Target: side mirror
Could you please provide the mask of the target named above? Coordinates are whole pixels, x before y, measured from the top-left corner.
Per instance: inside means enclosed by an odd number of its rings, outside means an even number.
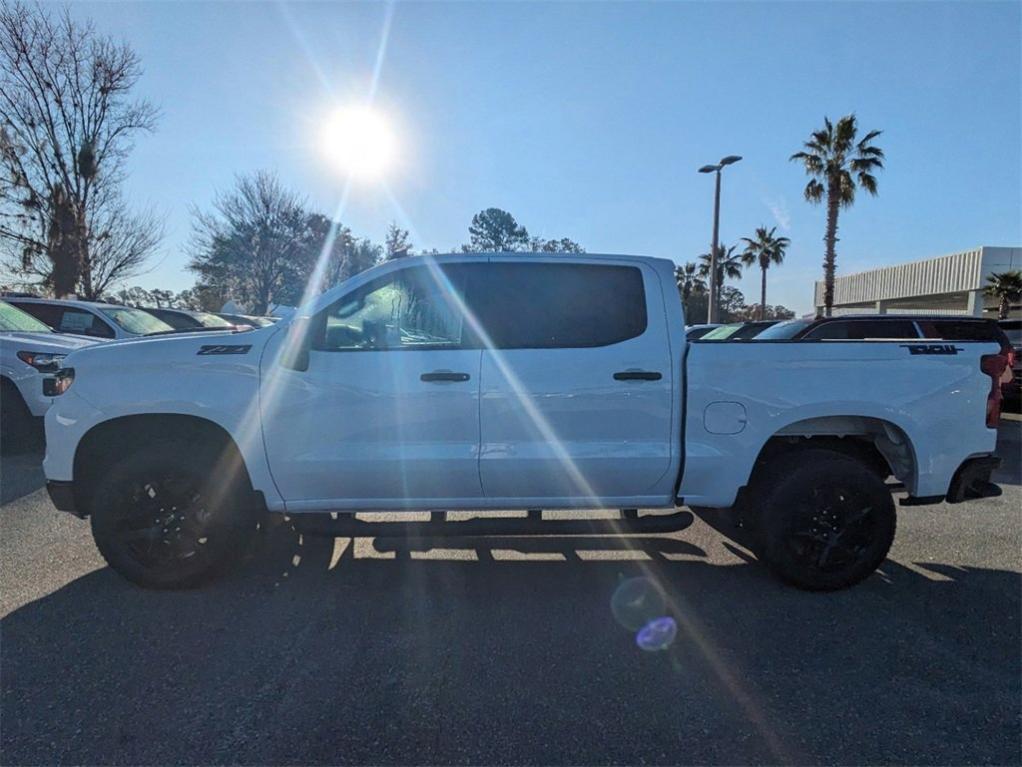
[[[285,367],[298,371],[307,371],[309,367],[311,343],[311,333],[312,327],[310,317],[299,317],[294,320],[286,332],[281,353],[280,364]]]

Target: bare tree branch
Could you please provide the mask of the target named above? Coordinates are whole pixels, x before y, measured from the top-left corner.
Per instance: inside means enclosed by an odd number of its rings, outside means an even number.
[[[137,133],[153,131],[158,113],[150,103],[130,95],[142,72],[139,58],[129,46],[98,34],[91,22],[76,22],[66,8],[54,15],[47,7],[16,1],[0,5],[0,259],[7,271],[36,280],[60,296],[74,292],[89,298],[97,297],[113,283],[138,273],[159,244],[162,226],[150,211],[136,216],[127,211],[119,193],[125,161]]]

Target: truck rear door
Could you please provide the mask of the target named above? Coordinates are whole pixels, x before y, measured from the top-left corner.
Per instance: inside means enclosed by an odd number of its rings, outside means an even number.
[[[660,482],[670,466],[672,451],[672,362],[662,294],[657,273],[646,264],[630,261],[589,263],[564,257],[504,260],[495,255],[489,264],[473,267],[468,287],[469,300],[484,339],[480,378],[480,477],[485,497],[561,505],[578,505],[641,496]]]

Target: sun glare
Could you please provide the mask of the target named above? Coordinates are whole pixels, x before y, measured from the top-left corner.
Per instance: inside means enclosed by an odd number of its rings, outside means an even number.
[[[321,143],[324,154],[339,171],[361,177],[378,177],[388,170],[396,156],[396,140],[390,124],[381,114],[367,107],[349,107],[335,110],[325,122],[321,136]]]

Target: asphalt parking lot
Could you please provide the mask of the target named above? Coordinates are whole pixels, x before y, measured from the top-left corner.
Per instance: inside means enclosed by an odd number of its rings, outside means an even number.
[[[3,458],[0,529],[0,760],[4,764],[583,764],[806,763],[1019,764],[1022,709],[1020,603],[1022,580],[1021,421],[1001,425],[1002,497],[974,504],[901,509],[897,541],[882,571],[852,590],[810,595],[779,584],[755,562],[720,515],[697,517],[682,533],[644,538],[564,537],[429,540],[301,538],[283,526],[270,533],[239,571],[203,591],[152,593],[132,587],[107,569],[92,545],[87,523],[56,512],[44,493],[38,454]],[[677,635],[663,651],[644,652],[611,604],[627,585],[644,585],[665,598],[664,613],[676,619]]]

